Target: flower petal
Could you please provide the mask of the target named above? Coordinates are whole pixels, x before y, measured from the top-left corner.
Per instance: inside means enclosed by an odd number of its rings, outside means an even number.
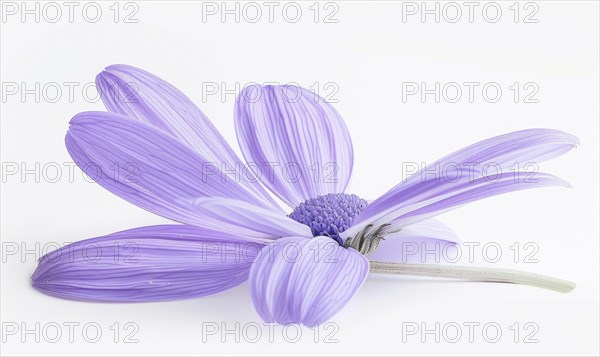
[[[350,179],[353,163],[353,150],[350,135],[342,118],[330,104],[310,91],[296,86],[264,86],[254,85],[247,87],[240,93],[235,113],[236,132],[241,149],[247,162],[256,166],[259,171],[259,178],[269,189],[290,206],[294,207],[308,199],[331,193],[343,193]]]
[[[42,257],[32,277],[32,283],[35,288],[47,294],[68,299],[94,301],[113,301],[128,302],[184,299],[214,294],[235,287],[247,279],[251,264],[264,244],[260,241],[185,225],[164,225],[138,228],[86,240],[65,246]]]
[[[94,180],[113,193],[147,210],[173,220],[192,225],[222,228],[222,222],[203,218],[199,209],[193,203],[195,199],[204,197],[217,198],[225,198],[242,201],[263,209],[284,215],[281,211],[273,211],[272,205],[251,189],[239,183],[245,179],[228,176],[187,146],[168,134],[149,125],[117,114],[101,112],[88,112],[79,114],[72,120],[66,139],[67,148],[74,160]],[[247,230],[241,234],[263,238],[279,238],[278,232]],[[296,234],[295,230],[290,230],[289,234]]]
[[[579,145],[578,139],[572,135],[561,131],[548,129],[529,129],[502,135],[476,143],[439,160],[405,180],[371,203],[355,220],[356,224],[378,221],[386,215],[385,219],[393,219],[400,216],[393,213],[407,207],[417,205],[441,192],[450,190],[457,191],[470,187],[477,187],[484,181],[492,184],[496,181],[502,181],[502,184],[489,186],[506,189],[495,191],[498,193],[521,189],[537,187],[544,184],[564,184],[564,182],[553,180],[546,174],[536,174],[530,185],[522,185],[517,182],[510,186],[510,176],[514,174],[514,181],[527,180],[527,173],[514,172],[516,168],[515,163],[521,168],[527,164],[540,162],[560,155]],[[533,181],[538,178],[542,180],[540,184]],[[492,175],[488,173],[490,166]]]
[[[345,305],[361,286],[368,275],[369,267],[368,259],[354,250],[341,247],[335,240],[327,237],[317,237],[310,239],[299,237],[286,237],[268,245],[260,252],[250,271],[249,283],[253,300],[258,313],[267,322],[276,322],[282,324],[298,323],[311,327],[327,321]]]
[[[393,221],[387,231],[397,231],[385,235],[385,239],[380,242],[376,250],[368,255],[369,261],[380,261],[402,263],[416,263],[438,262],[439,255],[431,253],[440,251],[450,246],[456,245],[460,240],[454,231],[441,222],[435,219],[427,219],[402,228],[402,224],[401,220]]]
[[[437,161],[418,173],[410,177],[409,180],[416,180],[420,179],[420,174],[437,165],[444,167],[460,164],[465,168],[471,169],[475,177],[485,176],[484,170],[486,165],[491,164],[496,165],[504,170],[515,170],[514,164],[518,163],[521,167],[529,163],[539,163],[560,156],[580,144],[578,138],[571,134],[559,130],[549,129],[527,129],[497,136],[473,144],[455,152]]]
[[[552,175],[544,173],[536,173],[533,177],[531,172],[514,172],[482,177],[459,184],[445,182],[425,181],[418,185],[412,186],[410,192],[398,194],[396,204],[375,214],[367,219],[359,216],[352,227],[343,233],[349,237],[359,232],[363,226],[369,223],[378,226],[394,221],[396,226],[408,226],[416,222],[431,218],[444,212],[465,204],[478,200],[496,195],[520,190],[550,186],[559,186],[570,187],[569,183]],[[411,197],[403,200],[402,195],[407,195]]]
[[[193,201],[195,206],[201,214],[203,219],[213,219],[216,225],[226,226],[231,227],[227,230],[236,232],[236,226],[239,230],[238,234],[249,234],[244,230],[263,232],[268,232],[275,237],[282,237],[291,235],[295,235],[303,237],[313,237],[310,227],[304,224],[298,222],[286,216],[242,201],[223,198],[200,198]]]
[[[200,109],[188,98],[174,86],[152,74],[136,67],[125,65],[112,65],[96,76],[96,83],[103,101],[107,109],[112,112],[122,114],[149,124],[179,139],[197,152],[208,161],[224,167],[230,172],[243,170],[244,163],[235,153],[215,127]],[[251,182],[245,184],[274,204],[270,196],[255,178],[250,170],[245,170],[244,174],[254,178]]]

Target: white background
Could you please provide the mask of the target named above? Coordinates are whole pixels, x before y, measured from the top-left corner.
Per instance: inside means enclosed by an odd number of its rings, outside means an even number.
[[[64,5],[62,19],[50,24],[55,15],[49,7],[38,23],[31,15],[21,22],[20,13],[3,18],[1,25],[1,79],[3,86],[1,117],[1,162],[23,164],[29,169],[55,162],[63,168],[62,176],[52,184],[55,174],[25,175],[3,173],[1,196],[1,311],[3,327],[13,322],[23,327],[62,325],[62,339],[50,344],[57,330],[40,331],[40,341],[20,331],[2,342],[2,355],[257,355],[261,354],[445,355],[598,355],[599,249],[598,213],[599,209],[599,8],[597,2],[536,1],[538,23],[524,23],[525,3],[520,3],[520,18],[514,22],[513,2],[498,2],[503,14],[497,23],[487,22],[480,12],[486,2],[478,3],[472,24],[462,4],[463,17],[456,23],[411,15],[403,22],[401,2],[337,2],[336,23],[324,23],[324,16],[335,9],[320,3],[320,18],[314,23],[313,1],[298,3],[304,12],[296,24],[283,17],[280,2],[270,23],[266,6],[258,23],[212,15],[203,21],[201,3],[148,1],[137,3],[136,23],[124,23],[124,16],[133,10],[121,3],[117,24],[111,2],[99,3],[103,11],[100,21],[92,24],[82,16],[83,3],[78,3],[71,23]],[[336,107],[348,123],[356,153],[353,179],[349,191],[371,200],[403,179],[402,162],[430,162],[468,144],[498,134],[531,127],[557,128],[579,136],[581,147],[540,167],[571,182],[574,188],[550,188],[518,192],[481,201],[441,216],[466,242],[497,242],[504,256],[497,264],[487,264],[480,249],[475,251],[473,266],[501,266],[563,277],[578,282],[577,290],[567,295],[528,287],[497,284],[448,282],[435,280],[370,278],[352,300],[332,321],[335,325],[316,337],[307,329],[298,343],[286,342],[281,329],[276,329],[271,343],[265,326],[259,343],[251,343],[243,332],[238,343],[233,335],[211,335],[203,344],[202,329],[208,322],[230,329],[263,323],[254,310],[246,284],[213,297],[177,302],[134,304],[98,304],[67,301],[43,295],[29,286],[39,253],[20,256],[24,249],[42,248],[135,227],[167,222],[114,196],[97,185],[84,180],[78,168],[72,181],[63,163],[71,161],[63,142],[70,117],[84,110],[105,110],[100,102],[93,103],[94,89],[85,96],[81,88],[107,65],[121,62],[147,69],[177,86],[201,107],[237,151],[233,122],[234,96],[206,95],[206,83],[225,83],[228,89],[251,82],[295,82],[307,87],[319,82],[323,96],[331,91],[323,86],[330,81],[337,85]],[[435,102],[430,95],[423,104],[417,95],[402,101],[402,83],[497,82],[504,91],[498,103],[488,103],[477,90],[472,104],[464,94],[459,103]],[[55,92],[42,93],[38,103],[34,95],[8,94],[5,83],[25,83],[26,89],[58,82],[64,93],[56,100]],[[513,103],[512,83],[536,82],[538,103]],[[512,244],[535,243],[537,263],[513,262]],[[433,335],[401,337],[408,323],[431,329],[439,322],[442,334],[438,343]],[[99,343],[89,343],[82,335],[82,325],[93,322],[103,329]],[[488,342],[482,328],[488,322],[500,327],[503,334],[497,343]],[[138,343],[124,343],[126,322],[136,323]],[[70,344],[65,323],[80,322]],[[462,327],[462,339],[452,344],[456,324]],[[479,323],[470,342],[467,322]],[[79,83],[71,99],[65,82]],[[110,325],[121,323],[117,344]],[[337,343],[325,343],[325,336],[333,331]],[[534,331],[535,343],[523,343],[526,336]],[[519,323],[518,343],[514,341],[514,323]],[[17,254],[7,254],[16,244]]]

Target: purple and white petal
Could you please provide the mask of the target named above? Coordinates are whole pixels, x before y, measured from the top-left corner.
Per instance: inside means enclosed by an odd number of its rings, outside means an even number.
[[[204,158],[200,154],[167,133],[147,124],[114,113],[96,112],[86,112],[77,115],[72,121],[66,137],[67,148],[73,159],[91,178],[110,191],[135,205],[162,216],[183,223],[217,229],[226,229],[227,225],[213,219],[202,217],[202,211],[196,207],[194,201],[199,198],[224,198],[241,201],[268,211],[285,215],[281,212],[273,210],[271,204],[246,186],[240,185],[238,180],[224,173]],[[281,236],[279,231],[260,231],[253,229],[237,233],[260,238],[277,238]],[[291,229],[288,234],[297,234],[297,230]]]
[[[275,237],[293,236],[309,237],[313,237],[310,227],[279,213],[266,209],[238,200],[222,198],[200,198],[193,201],[202,219],[213,220],[217,226],[223,227],[228,226],[227,230],[246,235],[255,232],[266,232]],[[215,226],[211,222],[204,225]]]
[[[537,165],[542,162],[559,156],[569,151],[579,145],[579,139],[571,134],[559,130],[549,129],[527,129],[497,136],[473,144],[455,152],[433,163],[410,177],[404,182],[398,184],[395,188],[403,187],[410,182],[417,182],[432,172],[440,172],[446,179],[451,179],[460,172],[467,178],[474,179],[492,174],[496,171],[503,172],[519,171],[531,164]]]
[[[196,151],[209,162],[213,163],[239,175],[243,174],[251,178],[242,183],[274,204],[270,196],[253,175],[252,171],[244,168],[244,162],[237,156],[229,145],[207,117],[192,101],[176,88],[167,82],[144,70],[128,65],[112,65],[96,76],[96,84],[106,108],[111,112],[122,114],[149,124],[174,136]]]
[[[450,198],[464,191],[470,191],[459,197],[471,196],[468,202],[495,194],[517,190],[550,185],[565,185],[565,182],[550,175],[537,173],[531,178],[529,173],[514,171],[529,163],[537,163],[560,155],[577,146],[578,140],[573,135],[556,130],[544,129],[530,129],[507,134],[482,141],[458,151],[428,166],[402,182],[374,201],[354,220],[357,225],[375,222],[387,223],[410,212],[443,200],[449,208],[456,206],[457,201]],[[438,209],[436,214],[440,213],[443,204],[437,204]],[[484,193],[489,187],[490,193]]]
[[[435,219],[428,219],[403,227],[400,221],[392,221],[390,226],[385,230],[388,232],[380,243],[375,251],[368,255],[369,261],[379,261],[401,263],[431,263],[435,262],[439,263],[439,259],[443,252],[450,249],[460,242],[460,239],[453,230],[441,222]]]
[[[570,187],[569,183],[555,176],[539,172],[534,174],[527,172],[515,172],[483,177],[461,183],[441,183],[433,181],[425,181],[418,185],[413,186],[409,192],[402,192],[397,195],[397,203],[378,212],[368,218],[358,216],[352,227],[343,233],[349,237],[359,232],[365,224],[382,225],[394,221],[397,226],[408,226],[414,223],[431,218],[447,211],[477,200],[505,193],[528,189],[552,186]]]
[[[353,165],[353,148],[349,132],[341,117],[333,107],[322,98],[308,90],[295,86],[265,86],[253,85],[245,88],[239,95],[235,113],[236,132],[241,149],[247,162],[257,168],[261,181],[282,200],[293,208],[308,199],[332,193],[343,193],[349,181]]]
[[[299,237],[286,237],[268,245],[260,252],[250,271],[249,282],[252,298],[257,311],[264,321],[282,324],[301,324],[311,327],[327,321],[346,305],[366,279],[369,269],[368,259],[354,250],[341,247],[337,242],[327,237],[317,237],[310,239]]]
[[[42,257],[32,277],[32,286],[47,294],[72,300],[129,302],[176,300],[211,295],[235,287],[247,279],[250,268],[258,253],[264,246],[263,242],[220,232],[182,225],[164,225],[138,228],[85,240],[65,246]]]

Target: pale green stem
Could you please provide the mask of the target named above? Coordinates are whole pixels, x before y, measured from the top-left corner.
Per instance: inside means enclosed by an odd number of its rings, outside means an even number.
[[[485,282],[498,282],[528,285],[564,293],[570,292],[575,288],[576,284],[572,282],[548,276],[522,271],[507,269],[489,268],[447,265],[394,263],[376,261],[370,261],[370,272],[380,274],[420,276],[457,279],[462,280]]]

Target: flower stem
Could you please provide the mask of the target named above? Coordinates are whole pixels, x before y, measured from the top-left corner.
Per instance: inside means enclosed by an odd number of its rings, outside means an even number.
[[[370,261],[370,273],[399,275],[422,276],[485,282],[496,282],[528,285],[564,293],[570,292],[575,288],[576,284],[572,282],[548,276],[516,270],[506,269],[474,267],[446,265],[422,264],[393,263],[377,261]]]

